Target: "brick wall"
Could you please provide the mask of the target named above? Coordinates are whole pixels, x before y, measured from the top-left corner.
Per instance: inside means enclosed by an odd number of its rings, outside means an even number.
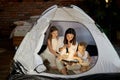
[[[14,21],[23,20],[29,19],[30,16],[39,15],[45,10],[49,7],[55,4],[59,5],[60,6],[69,6],[70,4],[79,5],[83,2],[79,0],[48,0],[50,1],[45,0],[1,0],[0,5],[0,35],[2,35],[9,36],[9,35],[11,31],[10,27],[13,23]],[[18,3],[17,1],[18,1],[19,1]],[[20,1],[22,1],[21,3]]]

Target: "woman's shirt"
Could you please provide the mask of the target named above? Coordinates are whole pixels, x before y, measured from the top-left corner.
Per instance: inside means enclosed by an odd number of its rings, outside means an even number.
[[[72,45],[68,48],[68,52],[66,48],[65,48],[59,53],[62,55],[68,55],[68,59],[73,59],[73,57],[77,49],[77,45],[78,44],[74,45],[70,44]]]

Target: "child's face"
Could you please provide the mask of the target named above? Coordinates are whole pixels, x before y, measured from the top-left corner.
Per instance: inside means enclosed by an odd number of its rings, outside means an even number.
[[[71,41],[74,37],[74,35],[72,34],[67,34],[66,37],[68,41]]]
[[[78,47],[78,51],[82,51],[85,50],[85,47],[80,45]]]
[[[58,31],[56,30],[51,33],[52,37],[52,38],[56,38],[58,35]]]

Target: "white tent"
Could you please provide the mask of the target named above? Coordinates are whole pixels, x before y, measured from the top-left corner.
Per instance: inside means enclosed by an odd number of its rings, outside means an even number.
[[[53,6],[49,8],[41,14],[40,18],[38,19],[36,23],[33,27],[30,32],[28,32],[23,40],[16,53],[14,57],[14,59],[17,63],[17,61],[21,63],[27,71],[24,71],[25,74],[40,75],[52,77],[71,78],[79,77],[87,75],[102,73],[116,73],[120,72],[120,59],[118,55],[110,42],[104,33],[100,31],[96,25],[95,24],[94,20],[93,20],[82,10],[76,6],[72,5],[70,6],[72,7],[59,7],[56,5]],[[54,74],[42,72],[47,68],[44,67],[43,62],[41,58],[38,54],[43,44],[45,44],[45,42],[44,42],[46,37],[45,34],[51,25],[56,25],[59,29],[61,32],[60,36],[62,36],[67,28],[71,27],[75,29],[77,33],[77,41],[84,41],[88,43],[90,45],[96,45],[97,47],[97,52],[98,58],[96,63],[89,71],[79,74],[72,75],[68,75]],[[36,71],[35,69],[37,69],[37,73]]]

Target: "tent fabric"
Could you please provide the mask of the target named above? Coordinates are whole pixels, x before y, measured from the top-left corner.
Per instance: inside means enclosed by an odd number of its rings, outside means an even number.
[[[31,31],[27,33],[27,34],[23,40],[16,53],[13,60],[18,61],[25,67],[23,68],[27,69],[27,73],[24,74],[28,74],[39,75],[45,76],[54,77],[60,77],[71,78],[83,76],[92,74],[105,73],[116,73],[116,72],[120,73],[120,59],[112,45],[108,39],[105,34],[100,31],[95,24],[94,20],[93,20],[82,10],[76,6],[72,5],[70,8],[66,7],[59,7],[56,5],[53,6],[49,8],[44,12],[42,14],[40,17],[37,21],[37,22],[33,27]],[[88,71],[80,74],[76,74],[71,76],[72,75],[67,75],[54,74],[42,72],[46,70],[45,65],[44,67],[43,62],[40,56],[37,54],[41,48],[42,44],[43,46],[45,35],[45,33],[50,25],[50,23],[53,21],[68,21],[75,22],[79,23],[83,25],[88,29],[92,36],[95,42],[95,43],[92,44],[96,44],[98,52],[98,59],[94,67],[92,68]],[[38,73],[34,70],[37,66],[38,68],[38,72],[40,72],[42,73]],[[62,26],[63,30],[67,28]],[[76,32],[79,33],[79,31]],[[88,42],[90,43],[91,42],[87,41]],[[42,64],[42,68],[41,66]],[[39,67],[38,66],[39,64]]]
[[[19,75],[21,74],[17,75],[14,75],[10,76],[9,80],[30,80],[28,79],[37,80],[120,80],[120,74],[118,73],[102,73],[100,74],[95,74],[87,76],[85,76],[74,78],[64,78],[50,77],[46,76],[32,75],[25,75],[23,74]]]

